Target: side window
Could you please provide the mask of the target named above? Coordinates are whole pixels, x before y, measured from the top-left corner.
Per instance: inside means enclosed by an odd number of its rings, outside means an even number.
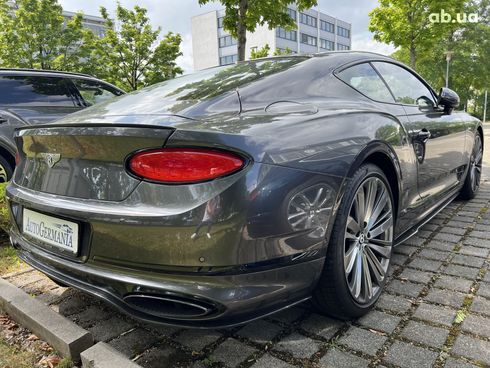
[[[74,103],[66,82],[63,78],[55,77],[27,76],[0,76],[0,105],[46,106],[53,106],[74,107]]]
[[[72,79],[73,82],[78,90],[86,105],[89,106],[96,104],[122,94],[119,90],[115,89],[108,85],[95,81],[80,79]]]
[[[389,102],[393,103],[394,101],[393,97],[383,81],[369,63],[362,63],[364,64],[359,64],[346,69],[338,73],[338,77],[345,82],[371,99],[382,102]]]
[[[393,64],[382,62],[374,62],[373,64],[384,79],[395,96],[396,102],[404,104],[428,106],[427,105],[435,106],[435,102],[431,92],[416,76],[407,70],[399,66]]]

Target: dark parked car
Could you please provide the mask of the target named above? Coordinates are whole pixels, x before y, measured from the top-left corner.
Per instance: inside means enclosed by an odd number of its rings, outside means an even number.
[[[6,182],[11,178],[15,164],[15,144],[13,140],[13,135],[15,128],[46,123],[110,98],[121,95],[123,91],[112,85],[87,75],[53,71],[13,69],[0,69],[0,182]]]
[[[22,259],[59,282],[70,285],[101,298],[143,321],[204,328],[239,324],[279,310],[311,298],[318,311],[340,318],[356,318],[367,312],[377,300],[385,283],[393,247],[403,242],[458,195],[472,199],[479,187],[484,137],[480,121],[463,112],[454,111],[459,99],[454,91],[444,88],[438,93],[408,67],[381,55],[358,52],[332,52],[318,55],[271,58],[210,69],[155,85],[69,116],[53,124],[18,130],[16,138],[21,161],[7,190],[13,221],[11,240]]]

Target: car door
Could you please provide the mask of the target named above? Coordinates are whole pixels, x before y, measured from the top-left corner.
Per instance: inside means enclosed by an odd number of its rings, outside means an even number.
[[[412,72],[397,64],[379,61],[371,63],[383,78],[394,95],[396,102],[403,106],[406,112],[408,120],[405,124],[417,159],[418,173],[418,188],[422,201],[429,199],[437,200],[459,184],[464,170],[463,154],[465,147],[465,125],[458,113],[448,114],[437,105],[435,94],[427,84]]]

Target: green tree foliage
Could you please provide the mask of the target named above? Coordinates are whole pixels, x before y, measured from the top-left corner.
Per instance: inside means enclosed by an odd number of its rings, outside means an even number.
[[[82,27],[82,14],[77,14],[67,22],[62,15],[62,9],[56,0],[16,0],[12,2],[5,0],[0,0],[0,65],[6,67],[80,70],[86,61],[87,52],[86,41],[91,38],[92,32]]]
[[[259,49],[252,49],[250,59],[255,59],[267,57],[269,56],[270,48],[270,47],[267,43],[263,48]]]
[[[162,40],[158,40],[161,28],[153,29],[148,18],[146,9],[138,6],[130,10],[118,4],[116,11],[116,21],[111,19],[106,9],[101,6],[101,15],[106,20],[107,28],[105,36],[95,42],[95,50],[93,55],[98,61],[98,74],[102,76],[109,81],[127,90],[136,90],[144,86],[169,79],[183,73],[182,69],[178,67],[175,60],[181,55],[180,46],[182,39],[180,34],[167,33]]]
[[[310,8],[317,5],[317,0],[278,0],[274,1],[264,0],[220,0],[220,3],[225,7],[226,13],[223,22],[224,29],[230,33],[238,42],[238,60],[241,61],[245,60],[245,51],[247,39],[246,35],[247,31],[254,32],[257,26],[268,25],[269,29],[280,27],[291,29],[295,27],[295,21],[291,18],[287,12],[287,6],[291,4],[296,4],[299,11]],[[214,1],[212,0],[198,0],[201,5]]]
[[[285,48],[287,49],[282,50],[278,48],[275,49],[273,56],[290,55],[294,52],[288,47]]]

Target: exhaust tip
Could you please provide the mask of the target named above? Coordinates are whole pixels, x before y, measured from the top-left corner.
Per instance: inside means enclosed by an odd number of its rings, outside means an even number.
[[[207,316],[214,313],[216,311],[216,307],[210,304],[190,298],[167,295],[137,294],[131,294],[124,297],[124,301],[134,308],[140,311],[157,317],[168,318],[172,318],[189,319]]]

